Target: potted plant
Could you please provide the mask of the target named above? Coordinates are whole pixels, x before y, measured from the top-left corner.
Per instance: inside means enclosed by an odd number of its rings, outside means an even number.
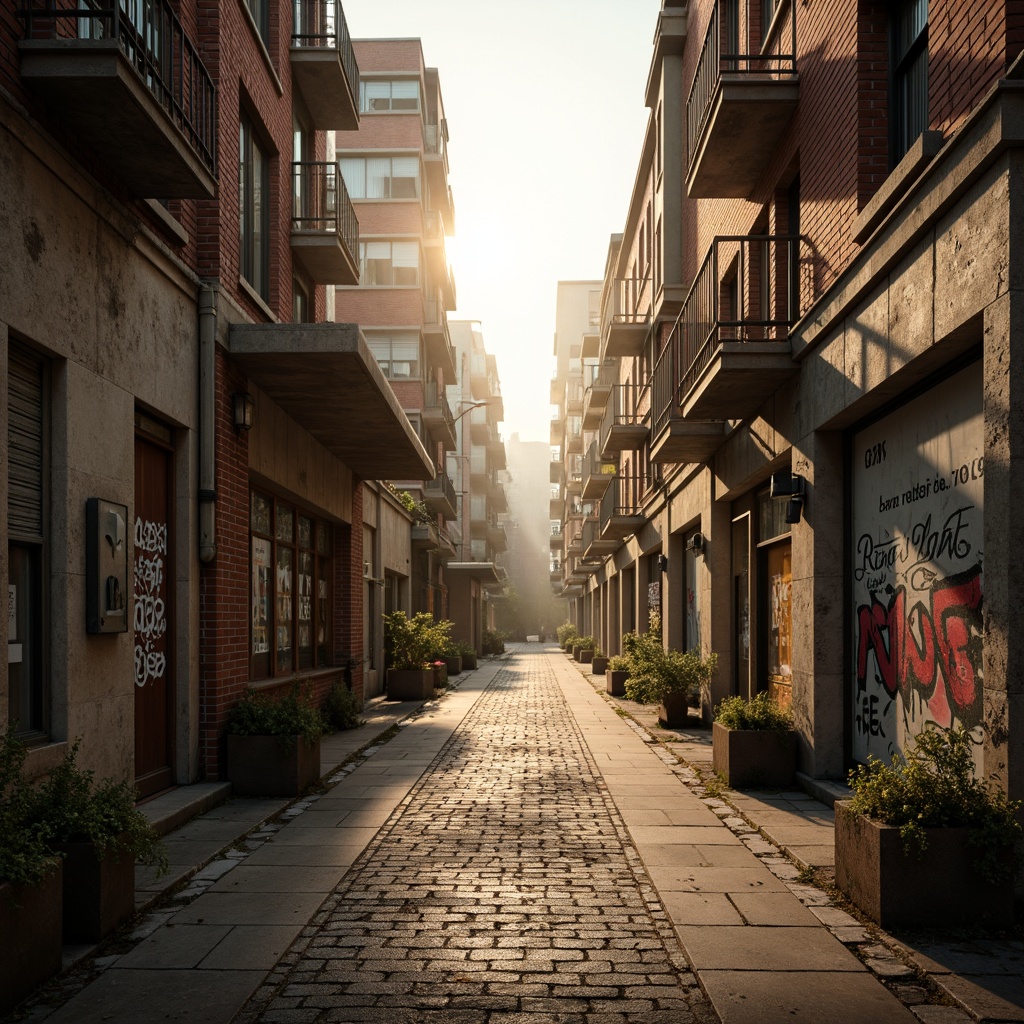
[[[594,637],[588,635],[577,638],[574,647],[574,654],[575,658],[579,663],[586,664],[591,663],[596,645]]]
[[[576,626],[570,622],[567,621],[556,628],[556,636],[560,647],[567,653],[571,652],[578,633]]]
[[[593,675],[605,675],[607,668],[609,659],[603,653],[599,647],[594,648],[591,664]]]
[[[50,849],[63,858],[62,900],[63,904],[63,941],[70,943],[96,943],[134,913],[135,861],[157,865],[159,874],[167,870],[167,856],[162,843],[143,813],[136,807],[137,791],[132,783],[108,778],[96,784],[93,771],[80,768],[76,762],[79,745],[76,740],[65,757],[37,789],[32,812]]]
[[[614,655],[608,661],[606,676],[606,692],[613,696],[625,696],[625,685],[629,672],[629,659],[623,655]]]
[[[970,734],[962,726],[948,731],[933,726],[920,733],[904,761],[897,757],[888,765],[872,757],[849,775],[854,798],[835,804],[836,886],[882,927],[975,925],[1006,926],[1012,924],[1014,882],[1024,863],[1024,835],[1020,822],[1020,801],[1009,801],[1003,791],[976,776]]]
[[[661,637],[661,622],[657,613],[651,613],[649,630],[645,634],[630,633],[623,636],[623,646],[629,660],[629,677],[625,685],[625,696],[642,704],[659,703],[659,722],[664,727],[673,728],[685,725],[688,719],[690,706],[700,707],[701,696],[717,666],[717,655],[713,653],[704,658],[696,650],[684,652],[663,649]]]
[[[320,778],[320,739],[323,728],[322,714],[301,691],[296,681],[282,697],[250,689],[230,712],[227,728],[228,778],[236,795],[255,796],[297,796]]]
[[[49,851],[33,811],[34,792],[23,772],[27,752],[10,727],[0,741],[0,936],[16,937],[16,941],[4,940],[4,953],[0,958],[0,1015],[4,1015],[47,978],[61,969],[62,952],[62,862]]]
[[[716,710],[712,735],[714,769],[723,779],[726,785],[736,788],[787,788],[793,784],[796,767],[797,745],[791,708],[782,708],[765,690],[748,701],[739,696],[722,699]]]
[[[387,693],[391,700],[427,700],[433,696],[434,678],[432,665],[435,641],[433,629],[434,621],[430,613],[418,612],[410,619],[403,610],[384,615],[384,634],[387,665]]]
[[[442,689],[446,687],[448,682],[448,671],[446,662],[442,659],[436,659],[430,665],[432,676],[432,685],[433,689]]]
[[[353,692],[346,685],[339,681],[334,683],[326,694],[322,710],[322,715],[325,731],[344,731],[359,727],[364,724],[360,716],[362,704]]]
[[[447,677],[460,674],[462,670],[462,660],[459,648],[455,641],[451,638],[451,630],[454,624],[449,620],[440,620],[434,622],[431,628],[435,648],[433,661],[440,659],[445,663],[446,672],[445,681],[442,685],[446,685]],[[437,674],[435,671],[435,684]]]
[[[471,671],[476,669],[478,664],[477,657],[477,651],[469,644],[463,641],[459,641],[455,645],[460,655],[463,669],[467,671]]]

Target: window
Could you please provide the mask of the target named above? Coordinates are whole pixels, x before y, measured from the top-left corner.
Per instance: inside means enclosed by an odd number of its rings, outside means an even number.
[[[367,342],[371,352],[377,360],[386,377],[390,379],[415,379],[419,377],[419,338],[416,332],[398,332],[393,334],[367,334]]]
[[[360,83],[360,112],[365,113],[372,113],[384,111],[419,111],[419,82],[413,79],[409,80],[383,81],[362,79]]]
[[[44,646],[47,514],[46,486],[48,443],[48,423],[46,403],[46,363],[28,348],[11,341],[8,362],[8,502],[8,715],[20,734],[42,734],[48,729],[49,705],[44,686]]]
[[[293,309],[292,318],[294,323],[312,323],[312,310],[308,292],[297,279],[293,279]]]
[[[260,36],[265,44],[269,45],[269,11],[270,7],[269,0],[247,0],[247,5],[251,14]]]
[[[892,75],[890,107],[891,111],[891,127],[890,168],[895,166],[922,132],[928,127],[928,15],[927,0],[904,0],[894,7],[890,19],[890,38]]]
[[[417,285],[419,278],[418,265],[419,247],[417,242],[360,242],[360,284],[365,285]]]
[[[256,139],[251,122],[243,113],[240,120],[239,179],[239,210],[241,274],[263,299],[269,299],[269,160]]]
[[[339,162],[348,192],[352,199],[418,198],[420,194],[419,175],[419,161],[416,156],[404,157],[342,157]]]
[[[331,557],[331,526],[269,495],[251,492],[251,671],[254,679],[290,674],[295,670],[327,666],[331,660],[331,602],[333,565]]]

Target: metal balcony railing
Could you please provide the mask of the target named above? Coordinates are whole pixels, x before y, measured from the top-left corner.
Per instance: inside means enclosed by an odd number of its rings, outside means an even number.
[[[317,162],[296,162],[292,164],[293,174],[293,230],[320,232],[326,235],[335,234],[347,248],[355,260],[359,257],[359,225],[343,179],[335,163]]]
[[[359,96],[360,73],[347,23],[340,0],[293,0],[293,29],[291,43],[294,47],[329,49],[337,50],[354,96]]]
[[[722,342],[785,341],[800,312],[799,275],[799,236],[716,236],[696,276],[666,344],[659,357],[652,376],[652,403],[655,433],[661,431],[698,380]]]
[[[424,386],[424,403],[425,407],[438,412],[447,426],[450,432],[454,434],[455,419],[446,394],[445,388],[439,387],[436,381],[432,380],[426,382]]]
[[[116,39],[123,54],[210,173],[216,174],[217,152],[216,144],[217,110],[216,89],[196,47],[188,37],[168,0],[148,0],[144,3],[122,0],[112,3],[91,2],[70,7],[45,4],[26,7],[20,11],[28,39],[93,40]]]
[[[429,496],[439,496],[448,501],[452,508],[458,510],[458,496],[453,482],[446,472],[439,470],[437,474],[433,480],[425,481],[423,485],[424,493]]]
[[[687,167],[691,166],[699,148],[699,142],[710,114],[719,84],[725,74],[762,77],[774,80],[790,78],[796,75],[796,49],[795,0],[773,5],[755,4],[749,0],[742,0],[738,4],[729,6],[723,16],[723,5],[716,2],[704,40],[696,71],[687,100]],[[769,25],[761,23],[767,12],[775,13]],[[787,14],[789,32],[784,31]]]
[[[637,517],[642,515],[642,507],[640,497],[643,492],[644,482],[640,476],[617,476],[612,479],[608,488],[600,502],[599,517],[601,531],[613,518],[628,517]]]

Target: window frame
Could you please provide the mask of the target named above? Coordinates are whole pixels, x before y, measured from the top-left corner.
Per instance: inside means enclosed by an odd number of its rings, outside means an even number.
[[[355,154],[344,154],[338,158],[339,171],[345,183],[350,199],[376,202],[393,200],[400,201],[421,201],[423,197],[423,171],[421,162],[417,154],[413,153],[403,154],[375,154],[371,156]],[[388,173],[380,178],[385,184],[384,194],[377,196],[369,195],[368,180],[368,163],[372,160],[389,161]],[[396,160],[408,160],[416,162],[416,173],[414,177],[405,175],[399,176],[394,173],[394,164]],[[412,181],[414,185],[411,195],[395,194],[395,181]],[[345,165],[360,163],[362,186],[354,179],[351,172],[346,176]]]
[[[419,244],[416,240],[360,239],[359,250],[360,284],[364,287],[421,287],[421,262]],[[381,256],[373,256],[374,274],[370,274],[370,258],[367,254],[372,247],[379,249],[384,246],[388,247],[388,255],[386,259]],[[408,252],[402,255],[403,263],[396,267],[394,250],[396,245],[407,247]],[[411,267],[404,265],[410,251],[415,257],[415,266]],[[377,276],[386,276],[389,280],[377,280]],[[399,280],[403,276],[410,279]],[[388,273],[383,273],[385,266]],[[381,273],[377,273],[378,267]]]
[[[370,331],[364,332],[369,349],[388,380],[405,380],[414,381],[423,379],[424,355],[420,336],[415,330],[403,331],[381,332]],[[409,345],[415,340],[417,355],[415,363],[407,374],[393,374],[393,368],[396,363],[403,364],[412,362],[407,359],[395,359],[394,354],[396,338],[402,344]],[[387,358],[380,357],[384,343],[388,346]]]
[[[889,106],[889,165],[891,171],[896,166],[922,132],[928,129],[929,113],[929,21],[928,0],[902,0],[889,13],[889,51],[890,55]],[[902,20],[905,14],[920,5],[923,9],[923,23],[912,40],[901,39]],[[923,108],[910,111],[906,88],[916,73],[924,79],[916,84],[923,85]],[[923,59],[923,68],[919,63]],[[914,121],[919,117],[920,123]]]
[[[422,112],[422,95],[419,79],[415,78],[372,78],[361,78],[360,83],[359,108],[361,114],[398,113],[409,114]],[[398,82],[414,84],[416,88],[415,105],[411,106],[395,106],[394,85]],[[368,105],[367,94],[369,86],[383,86],[388,86],[387,106],[373,108]],[[399,100],[408,99],[399,96]]]
[[[239,274],[265,302],[270,300],[270,208],[271,190],[270,157],[257,133],[253,120],[243,110],[240,114],[239,129]],[[255,181],[258,170],[260,181]]]

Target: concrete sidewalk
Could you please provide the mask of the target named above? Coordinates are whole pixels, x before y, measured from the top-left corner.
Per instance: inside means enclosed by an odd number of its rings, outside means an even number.
[[[161,880],[141,868],[137,873],[137,905],[145,910],[131,939],[94,949],[67,949],[67,960],[79,964],[25,1007],[25,1019],[63,1024],[135,1024],[180,1020],[198,1024],[228,1024],[304,930],[317,910],[410,792],[500,670],[536,657],[547,661],[625,825],[627,856],[638,858],[718,1015],[727,1023],[793,1021],[951,1024],[962,1021],[1024,1021],[1024,946],[1018,942],[973,941],[912,947],[859,922],[815,886],[801,882],[801,868],[828,869],[832,862],[831,807],[803,793],[708,795],[698,769],[710,766],[710,731],[668,732],[659,728],[653,710],[605,696],[603,681],[553,648],[531,644],[511,649],[508,662],[492,661],[459,678],[444,697],[424,704],[371,701],[364,715],[369,724],[325,739],[321,757],[327,791],[300,801],[233,799],[210,808],[166,836],[173,872]],[[206,804],[223,796],[222,786],[184,788],[145,807],[165,827],[184,819],[183,794]],[[371,742],[394,725],[401,730],[383,745]]]
[[[845,786],[801,778],[803,789],[791,792],[728,791],[708,796],[702,780],[712,778],[710,729],[663,730],[655,709],[606,695],[604,678],[562,656],[570,676],[580,676],[596,693],[584,697],[585,734],[593,747],[611,742],[612,729],[599,741],[605,719],[593,701],[610,704],[630,716],[618,730],[623,742],[627,731],[647,741],[651,756],[640,762],[625,760],[630,769],[612,792],[706,992],[724,1021],[771,1021],[773,1005],[780,1019],[896,1021],[917,1019],[932,1024],[978,1021],[1024,1022],[1024,941],[992,939],[897,938],[851,915],[820,888],[800,881],[809,873],[830,881],[834,867],[834,801],[850,794]],[[896,998],[873,1012],[871,986],[855,976],[854,957]],[[709,814],[736,842],[692,830],[710,827]],[[689,791],[690,797],[680,801],[665,771]],[[637,776],[652,780],[650,786],[633,787]],[[866,999],[862,1016],[856,1008],[858,998]],[[614,764],[616,745],[604,754]]]

